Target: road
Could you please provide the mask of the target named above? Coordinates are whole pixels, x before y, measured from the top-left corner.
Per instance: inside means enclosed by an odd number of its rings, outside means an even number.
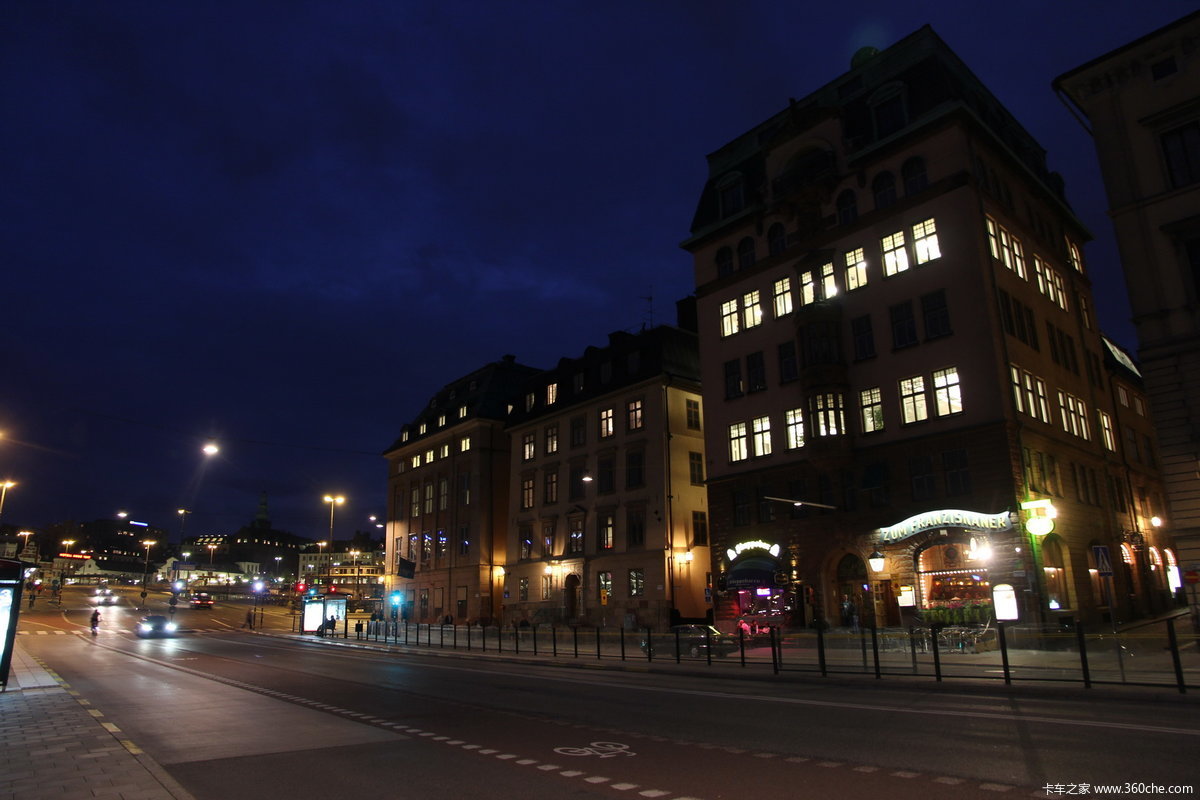
[[[948,798],[1045,795],[1045,785],[1124,783],[1194,786],[1200,727],[1195,698],[1148,690],[1038,689],[821,680],[818,676],[742,679],[652,670],[642,663],[607,669],[572,668],[426,650],[391,653],[244,631],[245,604],[219,601],[212,610],[179,610],[182,633],[173,639],[141,640],[132,635],[137,589],[122,590],[122,604],[106,609],[99,637],[85,634],[92,605],[82,590],[70,589],[59,608],[43,601],[21,615],[22,643],[200,800],[276,797],[535,798],[628,796],[712,800],[762,794],[792,798]],[[281,608],[266,611],[267,631],[287,631],[289,619]],[[152,609],[165,608],[162,597],[150,597]]]

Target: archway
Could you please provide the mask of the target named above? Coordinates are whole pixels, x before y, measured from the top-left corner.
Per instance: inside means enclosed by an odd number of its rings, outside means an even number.
[[[579,604],[581,581],[580,577],[576,574],[570,574],[564,579],[563,590],[564,616],[567,621],[575,619],[579,614]]]
[[[858,555],[847,554],[838,563],[836,570],[837,601],[839,614],[839,625],[856,631],[864,611],[871,614],[873,610],[870,599],[870,586],[867,576],[866,564]]]

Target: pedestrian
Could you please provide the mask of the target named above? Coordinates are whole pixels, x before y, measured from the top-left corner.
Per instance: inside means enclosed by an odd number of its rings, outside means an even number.
[[[91,621],[90,625],[91,633],[93,636],[97,635],[99,623],[101,616],[99,610],[94,610],[91,616]]]
[[[253,611],[249,609],[246,613],[245,621],[242,627],[247,629],[253,630],[254,624]]]

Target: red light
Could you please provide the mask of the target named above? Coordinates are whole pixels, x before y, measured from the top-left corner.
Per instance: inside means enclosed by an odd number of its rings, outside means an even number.
[[[306,584],[302,582],[298,582],[295,586],[295,591],[298,593],[303,593],[307,588]]]

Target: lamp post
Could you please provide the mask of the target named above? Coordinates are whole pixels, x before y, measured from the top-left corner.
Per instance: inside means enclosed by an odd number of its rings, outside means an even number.
[[[18,485],[15,481],[7,480],[0,484],[0,518],[2,516],[5,498],[8,490]]]
[[[345,503],[345,497],[340,495],[335,496],[331,495],[324,495],[323,501],[330,504],[329,539],[331,543],[334,541],[334,511],[336,506]]]
[[[315,543],[319,549],[319,555],[316,572],[317,583],[320,583],[321,569],[324,563],[323,560],[323,549],[329,542],[322,541]]]
[[[283,558],[282,556],[275,556],[274,559],[276,563],[276,574],[277,580],[282,580],[281,562]]]
[[[358,557],[360,555],[360,551],[356,550],[351,550],[350,553],[352,560],[354,579],[354,592],[356,598],[361,598],[361,582],[359,574]]]
[[[70,554],[70,547],[74,545],[76,541],[72,539],[68,539],[61,542],[64,548],[66,553]]]
[[[184,540],[184,535],[187,515],[193,512],[185,508],[180,508],[176,510],[180,518],[180,543],[182,544]]]
[[[149,556],[151,547],[157,543],[153,540],[147,539],[140,542],[145,548],[145,557],[142,583],[142,587],[140,595],[142,602],[142,607],[145,611],[147,593],[148,571]]]

